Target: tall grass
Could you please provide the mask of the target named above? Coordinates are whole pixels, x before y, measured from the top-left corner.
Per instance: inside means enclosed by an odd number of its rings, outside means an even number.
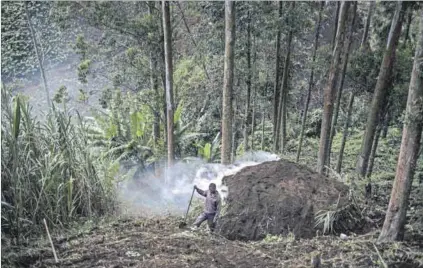
[[[31,113],[31,107],[22,95],[13,96],[3,85],[1,91],[2,100],[1,104],[2,118],[1,129],[1,178],[2,186],[1,205],[2,219],[1,224],[2,234],[15,238],[17,243],[31,234],[40,230],[44,218],[52,225],[66,226],[70,222],[82,217],[89,218],[106,214],[114,209],[115,191],[114,181],[115,172],[110,172],[112,164],[104,160],[100,163],[90,151],[90,145],[87,138],[87,129],[82,119],[77,116],[71,117],[67,112],[53,109],[46,115],[46,120],[42,121],[37,120]]]

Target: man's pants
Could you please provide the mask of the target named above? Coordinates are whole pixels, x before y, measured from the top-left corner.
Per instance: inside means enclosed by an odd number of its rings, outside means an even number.
[[[210,231],[214,231],[215,225],[214,221],[215,213],[211,213],[213,214],[203,212],[196,220],[194,223],[195,226],[200,227],[201,223],[202,224],[206,219],[210,230]]]

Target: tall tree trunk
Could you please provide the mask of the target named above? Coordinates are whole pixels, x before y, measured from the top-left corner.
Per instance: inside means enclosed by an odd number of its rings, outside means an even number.
[[[254,135],[256,124],[256,104],[257,82],[258,78],[256,70],[257,58],[257,48],[255,36],[253,38],[253,59],[252,76],[253,80],[252,84],[253,90],[252,98],[253,98],[252,111],[252,115],[251,134],[251,150],[254,150]]]
[[[423,68],[423,9],[420,10],[420,25],[418,41],[415,54],[413,68],[409,88],[404,126],[403,130],[402,141],[398,161],[395,180],[393,186],[390,200],[383,227],[378,241],[385,241],[402,240],[404,235],[404,228],[406,220],[406,214],[408,207],[408,201],[411,189],[412,181],[414,174],[421,140],[423,125],[423,77],[420,72]]]
[[[160,98],[160,93],[159,93],[157,81],[154,73],[157,69],[154,63],[154,59],[152,59],[150,54],[150,69],[152,73],[151,76],[151,85],[154,91],[155,97],[155,104],[152,112],[153,112],[154,116],[153,127],[153,132],[154,144],[157,145],[160,138],[160,103],[161,105]]]
[[[403,18],[404,6],[402,2],[398,2],[396,10],[392,20],[391,28],[388,37],[386,51],[385,49],[383,60],[380,69],[370,110],[368,116],[365,133],[363,139],[356,169],[359,176],[364,177],[367,169],[369,157],[370,154],[377,123],[379,119],[379,114],[385,101],[390,82],[391,71],[395,57],[396,46],[400,35]]]
[[[314,82],[314,65],[318,46],[318,42],[320,33],[321,24],[323,8],[324,8],[324,4],[323,0],[320,4],[317,26],[316,25],[316,30],[314,42],[314,46],[312,54],[312,58],[310,76],[309,80],[308,87],[307,95],[304,107],[304,110],[302,118],[301,130],[300,135],[298,147],[297,151],[296,162],[298,162],[301,154],[303,140],[306,122],[307,118],[308,108],[311,96],[311,92]]]
[[[340,148],[338,159],[336,167],[336,171],[337,173],[341,173],[342,164],[344,151],[345,146],[348,135],[348,131],[350,124],[352,114],[355,92],[352,91],[350,94],[350,98],[349,99],[347,117],[344,126],[343,135]]]
[[[368,46],[367,39],[368,41],[368,34],[371,22],[371,19],[374,9],[376,1],[370,1],[369,4],[369,9],[367,15],[366,21],[365,23],[365,27],[361,42],[360,47],[363,48]]]
[[[247,26],[247,67],[248,71],[246,83],[247,85],[247,96],[245,112],[244,131],[243,135],[244,137],[244,150],[246,153],[249,149],[248,136],[249,121],[251,113],[250,109],[251,89],[252,79],[251,56],[251,19],[249,11],[248,14],[248,18],[249,20]]]
[[[411,4],[409,4],[407,12],[407,18],[405,32],[404,36],[404,40],[403,47],[406,47],[408,39],[409,39],[409,33],[412,20],[413,10],[413,8]]]
[[[327,165],[330,166],[330,158],[333,139],[335,135],[335,130],[338,118],[343,88],[345,76],[347,70],[349,54],[352,41],[352,36],[353,34],[356,15],[357,6],[357,2],[353,2],[353,12],[351,21],[348,32],[347,34],[343,51],[342,67],[342,71],[337,91],[334,113],[332,122],[331,127],[330,137],[328,150],[329,152],[327,156],[328,157],[327,161]]]
[[[233,163],[235,161],[236,157],[236,151],[238,146],[237,145],[237,123],[235,118],[233,118],[232,131],[231,144],[232,142],[231,149],[231,162]]]
[[[379,139],[381,132],[382,128],[381,124],[379,127],[378,125],[376,132],[375,131],[375,136],[373,140],[372,148],[369,159],[369,163],[368,168],[366,173],[366,177],[370,179],[371,175],[372,175],[374,163],[376,155]]]
[[[50,109],[51,107],[51,101],[49,91],[47,84],[44,67],[42,62],[37,40],[36,39],[35,31],[31,22],[31,20],[28,7],[29,3],[30,2],[25,2],[25,10],[27,21],[28,26],[29,26],[31,37],[33,43],[34,49],[39,66],[42,79],[44,88],[46,95],[47,104]]]
[[[254,151],[254,136],[255,126],[256,108],[256,98],[255,100],[256,94],[256,89],[257,88],[253,87],[253,93],[252,97],[253,97],[252,109],[252,113],[251,130],[251,150]]]
[[[150,79],[151,87],[153,90],[155,95],[154,98],[153,115],[154,113],[153,130],[154,144],[157,145],[160,138],[160,113],[161,105],[159,89],[158,83],[157,72],[158,74],[157,65],[157,58],[156,60],[154,49],[152,44],[150,44],[150,51],[149,55],[150,61]],[[148,7],[149,15],[153,17],[154,2],[148,2]]]
[[[261,150],[264,150],[264,140],[265,134],[264,136],[265,132],[265,110],[263,105],[262,114],[262,126],[261,141]]]
[[[173,166],[174,158],[174,120],[173,87],[173,75],[172,52],[172,48],[171,41],[172,35],[171,31],[170,18],[169,1],[162,1],[163,19],[164,46],[165,54],[165,59],[166,81],[166,86],[167,120],[167,146],[168,162],[168,166]]]
[[[332,39],[331,45],[332,49],[332,51],[334,50],[336,39],[336,37],[338,30],[339,12],[340,13],[341,2],[339,1],[338,0],[337,5],[335,17],[334,24],[334,29]]]
[[[165,59],[164,38],[164,33],[163,28],[164,30],[163,22],[164,18],[163,17],[163,12],[160,12],[161,16],[159,28],[160,30],[160,42],[159,55],[161,62],[160,66],[163,91],[162,99],[162,103],[164,127],[164,133],[163,133],[165,145],[167,147],[168,134],[167,128],[168,130],[167,117],[167,111],[166,90],[166,70]],[[159,1],[159,5],[160,9],[163,9],[163,3]]]
[[[338,24],[338,29],[336,37],[335,47],[333,51],[332,63],[330,69],[327,85],[324,91],[324,106],[322,119],[320,140],[318,157],[317,166],[317,171],[319,174],[323,174],[324,169],[329,151],[330,130],[332,118],[333,108],[333,102],[337,81],[339,74],[341,53],[343,46],[345,35],[345,27],[348,15],[348,10],[351,3],[349,2],[342,2],[340,10],[340,14]]]
[[[234,57],[235,35],[235,2],[226,0],[225,3],[225,45],[224,68],[223,102],[222,121],[222,138],[221,159],[221,163],[225,165],[230,164],[231,158],[232,118],[232,107],[234,66]]]
[[[379,121],[377,125],[377,129],[376,129],[374,138],[373,139],[372,147],[369,158],[369,162],[368,167],[366,172],[366,176],[369,180],[369,183],[373,170],[373,168],[377,150],[379,139],[382,131],[383,125],[384,120],[385,122],[385,118],[389,109],[389,101],[386,101],[380,115],[379,116]],[[389,96],[385,97],[389,99]]]
[[[390,118],[391,116],[390,117],[391,112],[388,110],[386,114],[385,119],[383,122],[383,128],[382,133],[381,135],[383,139],[386,139],[389,127]]]
[[[278,111],[279,100],[280,90],[280,70],[281,72],[280,65],[280,47],[281,31],[282,25],[280,21],[278,21],[278,30],[276,40],[276,52],[275,75],[274,87],[273,102],[273,149],[275,152],[278,150],[278,146],[279,146],[276,142],[277,129]],[[282,17],[282,7],[283,3],[281,0],[279,3],[279,15],[278,19],[280,20]]]
[[[287,53],[284,64],[283,71],[281,90],[279,98],[278,111],[278,115],[276,123],[276,135],[275,140],[276,148],[275,152],[277,152],[279,148],[279,138],[281,137],[282,152],[286,151],[285,150],[286,140],[286,121],[287,117],[286,113],[286,109],[288,93],[288,85],[289,67],[291,51],[291,46],[293,33],[291,29],[288,34],[287,45]],[[291,12],[295,7],[295,2],[291,2]],[[279,134],[282,133],[282,135]]]

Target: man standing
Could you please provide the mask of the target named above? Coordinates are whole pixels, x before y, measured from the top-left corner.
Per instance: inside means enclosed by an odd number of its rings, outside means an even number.
[[[215,227],[215,224],[220,212],[221,204],[221,199],[219,194],[214,183],[210,183],[209,190],[204,191],[200,189],[195,185],[194,188],[198,193],[206,198],[205,203],[205,207],[203,212],[196,220],[193,225],[198,228],[205,220],[207,220],[210,231],[213,232]]]

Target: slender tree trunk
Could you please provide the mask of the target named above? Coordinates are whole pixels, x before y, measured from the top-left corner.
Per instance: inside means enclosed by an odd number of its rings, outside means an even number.
[[[386,139],[389,127],[390,118],[390,114],[391,114],[389,110],[388,110],[384,121],[383,124],[383,128],[382,133],[381,135],[383,139]]]
[[[282,152],[286,151],[285,150],[286,140],[286,118],[287,120],[286,110],[288,91],[288,85],[289,67],[291,51],[292,36],[293,36],[292,30],[288,32],[287,49],[287,54],[285,58],[282,80],[281,90],[279,98],[278,113],[276,124],[276,137],[275,143],[277,147],[275,152],[277,152],[279,148],[279,138],[281,137]],[[291,2],[291,12],[295,7],[295,2]],[[282,135],[279,134],[282,132]]]
[[[163,133],[165,145],[167,147],[168,134],[167,127],[168,129],[167,118],[167,111],[166,90],[166,74],[165,59],[164,38],[163,14],[161,11],[161,19],[159,20],[160,38],[160,42],[159,55],[161,62],[160,71],[161,69],[161,77],[163,90],[162,101],[163,116],[164,126],[164,133]],[[159,5],[160,9],[162,9],[163,3],[159,1]]]
[[[237,123],[235,118],[233,119],[232,130],[232,135],[231,140],[232,144],[231,147],[231,162],[233,163],[235,161],[236,157],[236,151],[238,146],[237,145]]]
[[[261,141],[261,150],[264,150],[264,145],[265,129],[265,110],[263,105],[262,114],[262,126]]]
[[[370,180],[373,170],[374,163],[378,146],[379,139],[381,134],[384,120],[387,115],[387,111],[389,110],[389,102],[385,102],[384,108],[382,109],[379,122],[378,123],[374,138],[373,139],[372,147],[371,152],[369,158],[369,164],[366,173],[366,177]]]
[[[403,130],[402,141],[398,161],[395,180],[393,186],[390,200],[383,227],[378,241],[385,241],[402,240],[404,236],[404,228],[406,221],[406,214],[408,207],[408,203],[412,182],[414,176],[419,149],[421,140],[423,125],[423,77],[420,72],[423,68],[423,8],[420,12],[420,25],[418,41],[415,54],[413,68],[409,88],[405,120]]]
[[[402,2],[398,2],[397,7],[392,22],[382,63],[380,69],[376,86],[372,102],[367,121],[366,130],[364,135],[356,169],[359,176],[364,177],[367,169],[369,157],[370,154],[377,123],[379,119],[379,114],[385,99],[390,82],[390,77],[393,64],[395,57],[395,50],[400,35],[404,10],[404,6]]]
[[[345,146],[348,135],[348,130],[350,125],[353,108],[354,99],[355,95],[355,92],[351,92],[348,105],[348,109],[347,116],[344,126],[343,135],[340,148],[338,159],[336,167],[336,171],[337,173],[341,173],[342,164],[344,151]]]
[[[404,36],[404,40],[403,47],[406,47],[409,37],[409,33],[412,20],[413,10],[412,6],[410,4],[409,7],[407,11],[407,18],[405,32]]]
[[[331,45],[332,43],[332,51],[334,50],[336,38],[337,33],[338,29],[338,23],[340,10],[341,4],[340,0],[339,2],[338,0],[337,5],[335,17],[334,24],[334,30]]]
[[[256,40],[254,36],[253,41],[253,48],[254,46],[253,55],[253,66],[252,70],[253,74],[252,73],[253,80],[252,84],[253,90],[253,94],[252,96],[253,100],[252,115],[251,136],[251,150],[254,150],[254,143],[256,123],[256,111],[257,109],[256,104],[257,86],[257,82],[258,78],[256,70],[257,58],[257,49]]]
[[[35,31],[31,22],[31,20],[28,8],[29,2],[25,2],[25,9],[27,21],[30,30],[31,38],[33,43],[34,49],[39,66],[42,79],[44,88],[46,94],[47,104],[50,109],[51,107],[51,101],[49,91],[47,84],[44,67],[42,62],[37,40],[36,39]]]
[[[378,126],[376,132],[375,131],[375,136],[373,140],[372,148],[371,153],[369,159],[369,163],[368,168],[366,173],[366,177],[370,179],[371,175],[372,175],[374,163],[376,155],[379,139],[381,133],[382,127],[383,126]]]
[[[256,89],[257,88],[253,87],[253,94],[252,113],[251,130],[251,150],[254,151],[254,136],[255,126],[256,108],[256,99],[255,101],[256,93]]]
[[[165,59],[166,81],[166,86],[167,120],[167,140],[168,166],[173,166],[174,158],[174,123],[173,116],[174,118],[173,89],[173,75],[172,52],[172,47],[171,42],[172,32],[170,22],[170,18],[169,1],[162,1],[163,17],[163,25],[164,41]]]
[[[330,166],[330,158],[333,139],[335,135],[336,130],[335,130],[338,118],[344,82],[345,76],[347,70],[349,54],[352,41],[352,36],[353,34],[356,15],[357,6],[357,2],[353,2],[353,12],[351,21],[348,32],[347,34],[343,51],[342,67],[342,71],[337,91],[335,106],[333,118],[331,126],[330,138],[329,143],[327,165]]]
[[[258,76],[257,75],[257,66],[256,68],[257,62],[257,46],[255,36],[253,38],[254,55],[253,53],[253,68],[252,70],[253,74],[252,73],[253,81],[252,85],[253,89],[253,106],[252,117],[251,136],[251,150],[254,150],[254,139],[256,123],[256,112],[257,108],[256,105],[257,85]]]
[[[160,94],[158,88],[157,80],[156,80],[154,72],[157,70],[154,63],[152,62],[155,61],[151,58],[151,54],[150,56],[150,68],[152,73],[151,76],[151,81],[152,87],[154,91],[155,97],[155,105],[152,112],[153,112],[154,116],[153,126],[153,130],[154,144],[157,145],[160,138]]]
[[[304,107],[304,110],[302,118],[301,130],[300,135],[298,147],[297,151],[296,162],[298,162],[301,154],[303,140],[306,122],[307,118],[308,108],[311,96],[311,93],[314,82],[314,67],[316,56],[317,51],[321,25],[323,8],[324,6],[324,2],[322,1],[320,5],[319,13],[314,42],[314,46],[312,54],[312,58],[310,76],[309,80],[308,87],[307,95]]]
[[[371,22],[371,19],[374,9],[376,1],[370,1],[369,4],[369,8],[366,21],[365,24],[364,32],[362,38],[360,46],[361,48],[369,46],[368,45],[367,41],[368,39],[368,35]]]
[[[222,123],[222,138],[221,159],[221,163],[225,165],[230,164],[231,158],[232,118],[233,79],[234,75],[234,57],[235,35],[235,2],[226,0],[225,3],[225,45],[224,68],[223,102]]]
[[[244,137],[244,151],[246,152],[249,150],[248,145],[249,147],[248,138],[248,133],[250,114],[251,116],[250,110],[251,90],[252,78],[251,57],[251,22],[249,21],[247,27],[247,65],[248,73],[246,82],[247,86],[247,96],[245,112],[244,131],[243,135]],[[248,13],[249,20],[252,20],[251,19],[249,12]]]
[[[150,61],[150,79],[151,87],[153,90],[155,95],[154,100],[154,107],[152,112],[154,113],[153,130],[154,144],[157,145],[160,138],[160,111],[161,107],[160,96],[157,75],[158,72],[157,67],[157,61],[152,44],[150,44],[150,51],[149,55]],[[148,7],[149,15],[153,17],[154,2],[149,2]]]
[[[340,10],[340,13],[338,25],[338,31],[336,37],[335,47],[333,52],[332,63],[330,69],[327,85],[324,91],[324,106],[322,119],[320,141],[317,165],[317,171],[319,174],[323,174],[328,154],[330,135],[330,130],[332,118],[333,108],[333,102],[337,81],[339,74],[339,67],[340,63],[341,53],[343,46],[345,35],[345,26],[347,19],[347,13],[351,2],[342,2]]]
[[[276,40],[276,54],[275,75],[273,101],[273,149],[275,152],[279,150],[277,141],[277,128],[278,112],[280,89],[280,77],[280,48],[281,30],[282,26],[280,21],[278,21],[278,30]],[[279,4],[279,20],[281,19],[282,15],[282,1],[280,1]]]

